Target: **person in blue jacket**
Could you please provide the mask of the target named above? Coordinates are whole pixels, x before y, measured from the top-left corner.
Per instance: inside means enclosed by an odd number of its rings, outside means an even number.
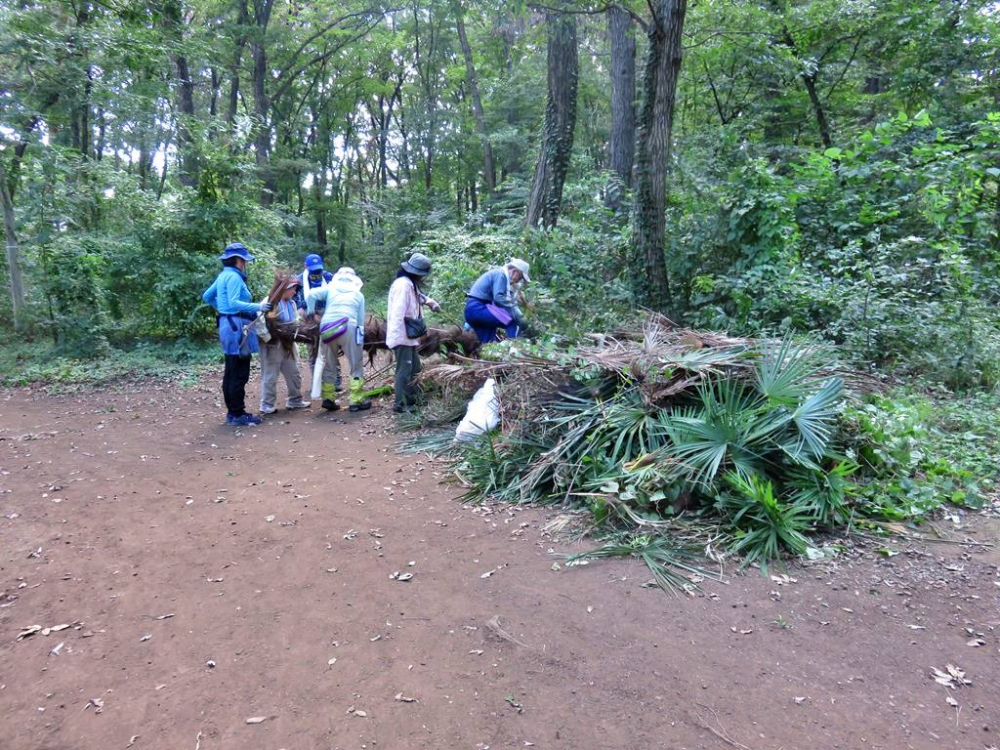
[[[523,315],[516,302],[516,287],[523,282],[529,282],[529,265],[526,261],[513,257],[504,267],[490,269],[479,277],[467,293],[467,301],[464,313],[467,325],[474,330],[480,342],[484,344],[498,341],[497,330],[501,328],[505,330],[507,338],[516,338],[524,327]]]
[[[219,338],[225,361],[222,389],[227,409],[227,424],[238,426],[256,425],[262,422],[260,418],[245,410],[245,389],[250,373],[251,355],[259,351],[258,339],[253,324],[258,315],[270,310],[272,306],[268,301],[258,304],[251,301],[252,297],[246,282],[245,264],[254,260],[243,243],[235,242],[226,247],[220,259],[224,267],[213,283],[203,294],[203,301],[217,309]]]
[[[319,254],[307,254],[304,262],[305,268],[297,277],[299,288],[294,299],[297,306],[304,316],[307,312],[307,304],[306,299],[312,291],[326,288],[333,280],[334,274],[324,270],[323,260]],[[339,369],[335,361],[325,359],[324,367],[322,375],[322,383],[331,387],[338,393],[341,388]],[[315,312],[317,323],[321,319],[324,313],[326,304],[325,297],[315,302]],[[309,366],[311,372],[314,368],[316,361],[316,352],[310,355]]]

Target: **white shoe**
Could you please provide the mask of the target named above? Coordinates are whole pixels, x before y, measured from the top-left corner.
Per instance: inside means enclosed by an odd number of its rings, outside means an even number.
[[[273,407],[269,408],[261,407],[259,411],[260,415],[269,415],[277,413],[277,409]]]
[[[289,403],[285,405],[288,410],[294,410],[305,409],[310,408],[312,402],[306,401],[302,401],[295,403]]]

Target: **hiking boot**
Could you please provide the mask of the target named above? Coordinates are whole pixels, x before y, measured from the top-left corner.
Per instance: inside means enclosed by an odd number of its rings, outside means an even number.
[[[258,425],[262,422],[261,418],[249,413],[245,413],[237,417],[231,417],[231,420],[227,419],[228,424],[238,427]]]
[[[348,411],[352,412],[365,411],[371,409],[372,405],[371,401],[366,399],[358,403],[351,404]]]
[[[334,401],[330,399],[324,399],[321,405],[323,409],[330,411],[336,411],[340,409],[340,406]]]

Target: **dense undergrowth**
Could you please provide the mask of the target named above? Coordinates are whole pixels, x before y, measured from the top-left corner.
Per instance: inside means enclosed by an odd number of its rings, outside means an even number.
[[[587,512],[589,532],[605,541],[596,554],[636,555],[647,561],[661,586],[686,586],[682,573],[705,576],[704,556],[766,566],[786,555],[819,555],[825,536],[859,530],[879,532],[883,522],[923,523],[945,503],[978,510],[995,489],[1000,439],[993,428],[1000,404],[994,393],[939,400],[910,391],[879,392],[876,382],[844,371],[831,349],[789,342],[713,339],[688,331],[650,333],[648,328],[640,344],[600,343],[573,347],[504,345],[492,351],[492,360],[462,368],[441,364],[427,374],[435,389],[424,422],[446,421],[472,385],[488,375],[498,378],[503,426],[471,443],[452,443],[452,432],[413,439],[409,449],[437,451],[449,458],[471,501],[554,504]]]

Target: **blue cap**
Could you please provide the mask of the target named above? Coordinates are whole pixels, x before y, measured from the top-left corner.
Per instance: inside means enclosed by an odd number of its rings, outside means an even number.
[[[219,260],[225,260],[232,257],[236,257],[241,258],[248,262],[254,261],[254,258],[243,244],[235,241],[226,247],[223,254],[219,256]]]
[[[317,254],[308,254],[305,259],[305,265],[308,271],[313,272],[322,271],[324,267],[322,258]]]

